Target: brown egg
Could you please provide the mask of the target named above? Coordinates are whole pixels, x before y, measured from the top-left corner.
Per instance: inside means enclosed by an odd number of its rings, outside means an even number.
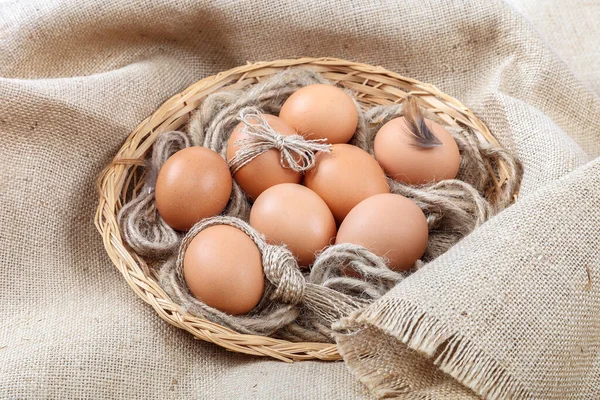
[[[160,170],[157,178],[155,191],[156,205],[158,212],[168,225],[177,230],[189,230],[194,224],[202,219],[220,214],[228,203],[232,188],[232,179],[227,164],[221,156],[212,150],[203,147],[195,146],[178,151],[167,160]]]
[[[317,154],[317,162],[315,167],[306,173],[304,184],[319,195],[325,202],[332,212],[339,225],[353,207],[365,199],[376,194],[389,193],[389,187],[384,172],[374,158],[358,147],[346,144],[335,144],[330,153],[321,152]]]
[[[239,229],[226,225],[216,225],[207,228],[196,235],[188,246],[184,257],[183,266],[184,278],[193,296],[210,306],[227,313],[235,315],[245,314],[252,310],[261,300],[264,290],[264,278],[261,255],[258,248],[251,238]]]
[[[336,224],[333,216],[326,204],[317,194],[302,185],[294,184],[281,184],[272,187],[263,192],[256,200],[251,210],[250,217],[250,225],[265,236],[268,242],[272,244],[285,244],[296,257],[300,266],[308,267],[315,260],[315,253],[331,244],[336,234]]]
[[[302,179],[301,173],[282,166],[280,160],[280,152],[276,149],[271,149],[257,157],[242,167],[235,173],[234,178],[246,194],[253,200],[257,198],[262,192],[272,186],[282,183],[300,183]],[[229,163],[234,156],[239,148],[235,143],[238,140],[249,137],[242,130],[244,123],[239,123],[232,133],[227,145],[227,158]],[[266,121],[274,130],[283,135],[292,135],[297,132],[283,120],[273,115],[263,114]]]
[[[425,120],[426,125],[442,144],[441,146],[429,147],[419,147],[416,143],[414,137],[410,132],[408,125],[404,117],[399,117],[387,122],[378,132],[374,141],[374,149],[375,157],[387,174],[395,180],[410,184],[423,184],[431,182],[436,182],[447,179],[454,179],[457,175],[460,164],[460,156],[458,146],[448,131],[442,125],[430,120]]]
[[[290,96],[282,106],[279,116],[298,131],[301,135],[308,139],[327,139],[327,143],[347,143],[355,133],[358,122],[358,112],[352,98],[341,89],[335,86],[326,84],[315,84],[301,88]]]
[[[428,237],[428,227],[426,219],[422,211],[412,200],[397,194],[380,194],[366,199],[356,206],[347,216],[339,228],[335,243],[352,243],[365,247],[375,254],[387,259],[391,269],[400,271],[410,269],[415,262],[423,255],[427,245]]]

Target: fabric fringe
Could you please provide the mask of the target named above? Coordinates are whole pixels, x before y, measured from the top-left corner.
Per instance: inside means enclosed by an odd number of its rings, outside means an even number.
[[[436,318],[421,310],[414,305],[402,299],[388,299],[388,301],[378,303],[352,314],[333,326],[336,333],[334,335],[341,355],[360,381],[372,390],[375,395],[381,398],[398,396],[409,393],[412,389],[405,382],[391,379],[371,364],[363,362],[370,357],[375,358],[375,353],[367,354],[358,347],[360,334],[366,330],[375,331],[401,342],[409,349],[418,352],[429,360],[442,371],[456,379],[460,383],[486,399],[493,400],[507,399],[524,400],[534,399],[532,394],[494,359],[464,336],[452,330]],[[388,351],[395,346],[378,346],[378,350]],[[377,341],[371,336],[371,345]],[[381,337],[382,343],[388,343]],[[376,355],[381,356],[377,350]],[[392,369],[388,364],[387,369]]]

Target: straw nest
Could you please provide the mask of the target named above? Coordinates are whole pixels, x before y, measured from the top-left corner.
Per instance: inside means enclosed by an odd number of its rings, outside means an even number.
[[[435,114],[449,126],[468,128],[480,140],[499,146],[497,141],[482,121],[469,109],[452,97],[442,92],[434,86],[404,77],[380,67],[331,58],[301,59],[251,63],[202,79],[168,100],[153,114],[142,122],[129,136],[116,155],[113,161],[102,173],[98,181],[100,200],[95,219],[96,226],[102,236],[106,251],[129,285],[140,298],[152,306],[161,318],[173,325],[190,332],[195,338],[214,343],[231,351],[254,355],[267,356],[286,361],[316,359],[337,361],[340,357],[335,344],[325,343],[293,342],[267,337],[243,334],[190,314],[174,303],[159,285],[147,261],[129,249],[122,237],[117,220],[117,216],[122,206],[138,194],[143,184],[144,161],[155,140],[164,132],[181,129],[207,96],[226,87],[232,89],[242,89],[254,84],[286,68],[297,66],[312,68],[325,78],[342,87],[353,90],[360,105],[366,109],[374,106],[400,103],[409,95],[415,96],[422,107]],[[494,178],[486,196],[491,197],[502,192],[510,176],[508,169],[502,163],[488,167],[495,170]]]

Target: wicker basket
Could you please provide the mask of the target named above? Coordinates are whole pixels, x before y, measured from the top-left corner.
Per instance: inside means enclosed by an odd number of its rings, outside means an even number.
[[[340,356],[334,344],[320,343],[295,343],[267,337],[243,334],[182,311],[178,305],[171,301],[159,285],[144,260],[129,249],[123,241],[117,221],[117,215],[122,205],[137,193],[143,182],[143,160],[154,142],[161,133],[182,128],[206,96],[224,87],[235,88],[244,88],[270,76],[285,68],[300,65],[311,67],[333,82],[356,92],[358,100],[364,107],[400,102],[409,94],[418,97],[421,105],[434,112],[450,126],[461,124],[480,134],[479,139],[498,144],[487,128],[470,110],[455,99],[443,93],[433,86],[400,76],[383,68],[331,58],[301,59],[252,63],[200,80],[167,101],[152,115],[143,121],[129,136],[115,157],[113,163],[103,171],[98,180],[100,199],[95,219],[96,225],[102,236],[105,248],[111,259],[135,293],[154,308],[161,318],[174,325],[191,333],[195,338],[214,343],[231,351],[262,356],[268,356],[284,361],[318,359],[323,360],[339,360]],[[499,176],[494,185],[498,192],[508,176],[505,166],[498,165]]]

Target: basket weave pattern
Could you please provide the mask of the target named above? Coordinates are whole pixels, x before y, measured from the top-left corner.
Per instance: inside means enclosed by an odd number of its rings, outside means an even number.
[[[98,181],[100,200],[95,219],[96,226],[102,236],[104,245],[112,261],[138,296],[153,307],[162,319],[191,333],[195,338],[214,343],[229,350],[247,354],[272,357],[284,361],[316,359],[325,360],[339,360],[340,356],[335,345],[326,343],[297,343],[261,336],[242,334],[186,312],[169,298],[158,284],[146,261],[128,249],[122,238],[117,221],[117,216],[121,207],[140,191],[143,181],[143,161],[160,133],[181,129],[187,122],[192,113],[208,95],[225,87],[240,89],[256,83],[288,67],[303,66],[312,68],[337,85],[353,90],[360,104],[365,108],[400,102],[410,94],[418,98],[420,105],[434,113],[448,125],[468,127],[481,135],[480,139],[499,145],[488,129],[470,110],[455,99],[441,92],[434,86],[404,77],[379,67],[337,59],[327,58],[313,59],[305,58],[293,60],[282,60],[249,64],[229,70],[201,80],[168,100],[152,115],[143,121],[129,136],[115,157],[113,163],[103,171]],[[508,176],[505,166],[499,164],[494,186],[498,191]]]

